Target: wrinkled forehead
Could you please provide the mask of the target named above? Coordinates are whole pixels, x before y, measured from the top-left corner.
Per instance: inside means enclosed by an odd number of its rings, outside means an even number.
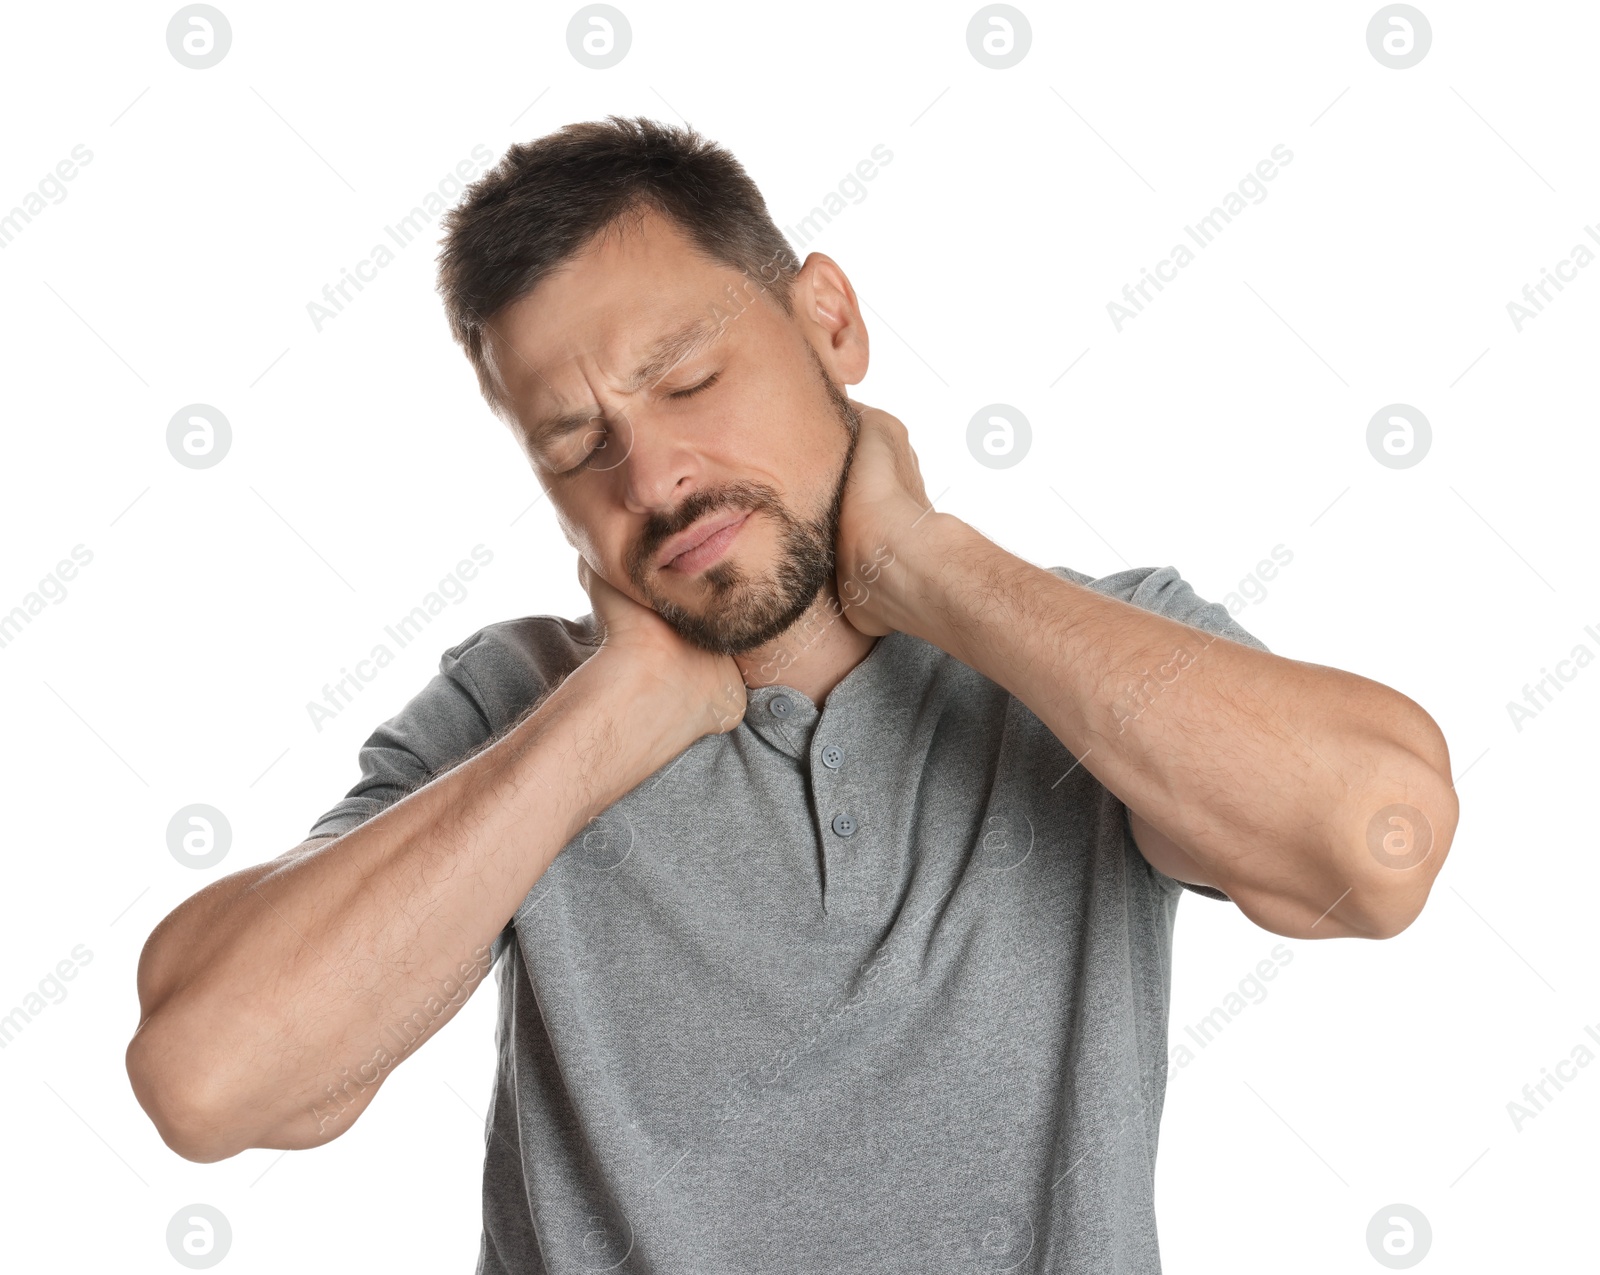
[[[731,325],[753,326],[770,316],[747,313],[768,289],[739,270],[708,258],[672,222],[658,216],[606,234],[542,279],[529,293],[507,307],[488,324],[487,352],[505,400],[525,429],[552,407],[565,406],[563,384],[578,366],[598,373],[619,394],[641,389],[641,372],[668,370],[674,350],[680,356],[705,341],[684,341],[685,328],[727,330]]]

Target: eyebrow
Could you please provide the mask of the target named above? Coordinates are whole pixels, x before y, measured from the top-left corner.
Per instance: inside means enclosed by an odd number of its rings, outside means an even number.
[[[675,330],[654,344],[644,359],[622,383],[622,393],[633,393],[660,380],[677,366],[701,353],[721,336],[724,325],[709,317],[700,317]],[[532,447],[540,448],[584,428],[603,414],[597,403],[538,420],[529,432]]]

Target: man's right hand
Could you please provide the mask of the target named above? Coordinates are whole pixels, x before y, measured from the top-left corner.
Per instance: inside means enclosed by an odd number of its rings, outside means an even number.
[[[694,732],[690,743],[708,733],[725,733],[740,724],[747,705],[746,686],[734,658],[709,652],[684,640],[654,610],[632,599],[600,576],[580,553],[577,575],[590,600],[603,633],[602,650],[612,651],[673,689],[682,697],[686,726]]]

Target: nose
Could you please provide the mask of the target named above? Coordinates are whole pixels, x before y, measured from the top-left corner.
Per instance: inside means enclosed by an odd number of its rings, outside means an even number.
[[[618,456],[601,464],[614,467],[622,487],[622,500],[631,512],[645,514],[677,508],[702,482],[703,473],[700,461],[685,437],[679,436],[667,422],[636,409],[628,409],[619,413],[613,435]]]

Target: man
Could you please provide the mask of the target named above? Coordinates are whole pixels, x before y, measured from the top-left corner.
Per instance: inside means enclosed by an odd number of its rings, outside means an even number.
[[[1024,563],[929,501],[903,424],[844,395],[867,371],[869,342],[850,280],[822,253],[797,262],[737,161],[689,131],[614,117],[512,147],[451,214],[439,274],[447,311],[489,403],[516,434],[573,548],[594,612],[576,621],[544,614],[490,625],[444,653],[439,674],[361,749],[362,779],[288,855],[213,883],[162,921],[140,960],[141,1025],[127,1053],[135,1091],[175,1151],[207,1162],[253,1147],[315,1147],[348,1130],[398,1061],[445,1023],[499,958],[499,1060],[488,1121],[480,1272],[1159,1271],[1153,1197],[1176,901],[1185,888],[1227,902],[1277,935],[1391,937],[1419,913],[1458,819],[1447,748],[1431,717],[1404,696],[1356,675],[1275,656],[1167,567],[1090,576]]]

